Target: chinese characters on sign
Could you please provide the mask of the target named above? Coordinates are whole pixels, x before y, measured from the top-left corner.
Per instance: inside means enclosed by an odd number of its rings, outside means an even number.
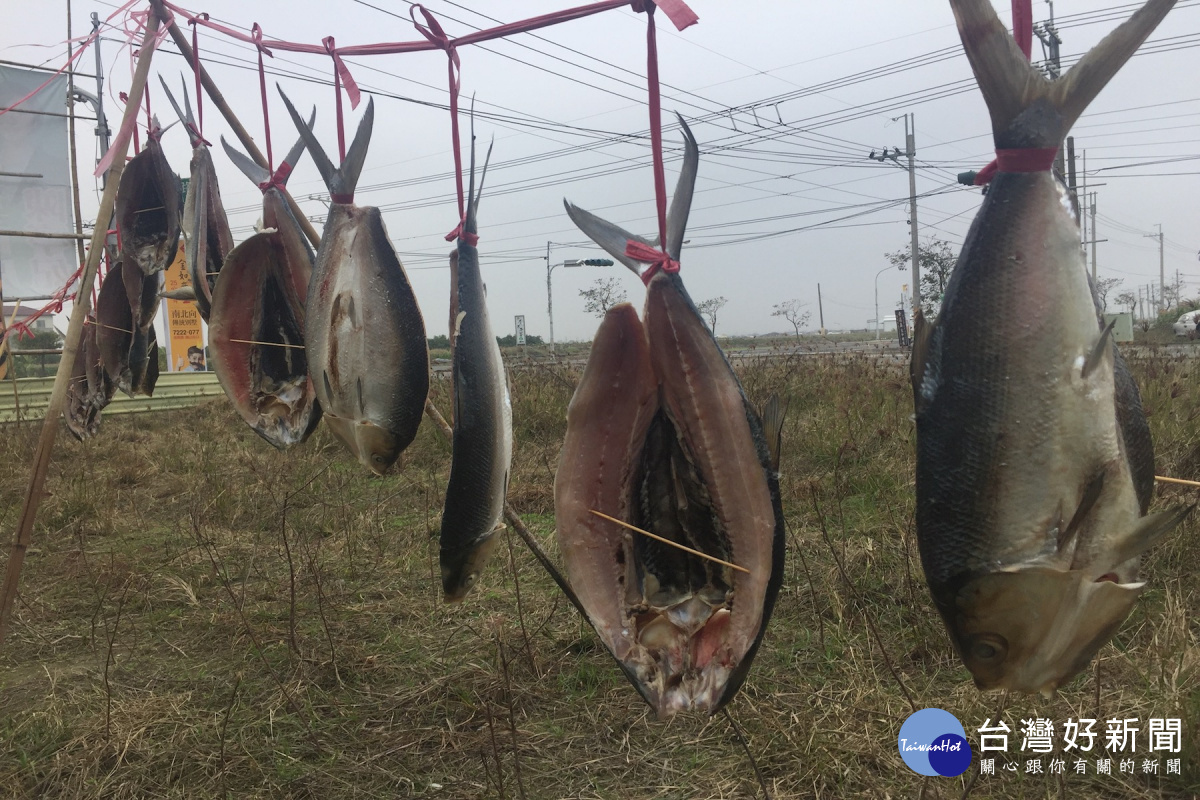
[[[189,301],[167,299],[164,303],[166,317],[168,370],[173,372],[184,371],[206,371],[204,352],[204,342],[200,315],[194,303]],[[170,291],[192,285],[184,254],[184,245],[181,239],[176,258],[164,275],[164,291]]]
[[[994,776],[998,770],[1029,775],[1054,774],[1136,775],[1181,775],[1181,757],[1166,757],[1161,774],[1157,754],[1179,754],[1182,749],[1182,726],[1180,718],[1151,718],[1143,731],[1139,718],[1116,718],[1104,720],[1104,731],[1096,731],[1097,719],[1069,719],[1059,727],[1049,719],[1036,717],[1020,720],[1017,734],[1002,718],[993,723],[990,717],[977,730],[981,755],[980,774]],[[1009,753],[1010,735],[1014,745],[1019,741],[1021,761],[1012,761],[988,753]],[[1042,757],[1026,757],[1032,755],[1054,753],[1056,744],[1061,744],[1061,753],[1044,762]],[[1094,752],[1095,757],[1091,762],[1083,756]],[[1138,758],[1135,754],[1140,752],[1148,755]]]

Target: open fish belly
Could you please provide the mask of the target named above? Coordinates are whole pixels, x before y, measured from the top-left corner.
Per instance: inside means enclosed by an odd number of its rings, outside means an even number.
[[[635,625],[629,614],[630,599],[636,592],[631,533],[590,513],[593,509],[623,520],[631,517],[631,485],[649,426],[658,408],[658,389],[643,327],[632,305],[625,303],[609,309],[595,337],[586,367],[567,411],[567,427],[555,481],[555,515],[559,545],[570,582],[597,633],[619,662],[624,663],[637,646]]]
[[[378,209],[335,204],[330,212],[309,291],[305,330],[310,373],[329,427],[365,465],[381,475],[416,436],[428,393],[429,366],[424,324],[409,282],[390,244]]]
[[[286,273],[284,244],[276,230],[256,234],[232,250],[214,292],[209,332],[217,376],[229,399],[250,427],[280,450],[305,440],[318,423],[321,414],[308,373],[300,323],[296,318],[297,309],[293,307],[280,273]]]
[[[727,621],[693,643],[694,652],[710,660],[709,674],[693,688],[696,706],[714,710],[728,700],[741,684],[770,617],[782,579],[784,528],[778,489],[767,465],[768,457],[760,422],[749,408],[736,377],[696,311],[677,275],[659,274],[648,285],[645,316],[652,361],[661,385],[662,404],[678,430],[679,440],[688,445],[720,528],[728,541],[730,560],[750,573],[730,572],[732,605]]]
[[[640,693],[663,719],[685,709],[716,711],[734,695],[746,676],[782,580],[783,524],[777,489],[766,468],[765,441],[730,369],[674,277],[659,276],[650,283],[644,329],[629,305],[610,310],[597,334],[586,371],[568,410],[568,428],[556,483],[556,513],[560,545],[573,588],[588,618]],[[749,576],[667,548],[590,514],[593,509],[747,568]]]
[[[133,339],[134,319],[127,297],[119,261],[105,275],[97,300],[95,331],[101,362],[106,373],[120,390],[130,395],[132,390],[129,354]]]
[[[122,258],[137,266],[146,274],[165,270],[174,259],[181,230],[181,185],[178,177],[171,170],[160,145],[152,137],[144,149],[128,163],[121,177],[115,208],[115,214],[120,237]]]

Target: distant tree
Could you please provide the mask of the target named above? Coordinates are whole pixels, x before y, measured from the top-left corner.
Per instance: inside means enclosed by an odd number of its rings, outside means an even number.
[[[515,334],[509,334],[503,337],[497,337],[498,344],[502,347],[510,347],[517,346],[516,338]],[[540,345],[544,343],[542,337],[526,333],[526,345]]]
[[[1180,304],[1182,297],[1184,284],[1181,277],[1177,277],[1174,281],[1167,283],[1163,289],[1163,296],[1165,301],[1165,305],[1168,309],[1172,309]]]
[[[771,316],[781,316],[794,326],[797,338],[799,338],[801,326],[805,325],[811,317],[811,312],[803,310],[806,304],[801,303],[798,299],[792,299],[774,305]]]
[[[703,317],[707,319],[714,336],[716,328],[718,312],[729,302],[724,296],[721,296],[703,301],[697,304],[697,309]]]
[[[1107,303],[1108,295],[1123,282],[1121,278],[1106,278],[1096,280],[1096,295],[1100,298],[1103,310],[1107,311]],[[1117,296],[1116,301],[1119,302],[1121,296]]]
[[[1131,291],[1127,291],[1115,296],[1115,302],[1120,306],[1128,307],[1130,313],[1135,313],[1138,301],[1137,293]]]
[[[950,243],[935,236],[918,245],[918,259],[920,272],[921,300],[922,310],[927,319],[933,319],[938,313],[948,280],[957,260],[957,254]],[[911,245],[901,250],[885,254],[885,259],[898,268],[908,268],[911,264]]]
[[[603,318],[607,311],[612,307],[626,301],[627,293],[621,288],[617,279],[612,277],[595,280],[590,288],[579,291],[579,295],[585,299],[585,310],[599,318]]]
[[[439,334],[427,339],[427,345],[429,349],[450,349],[450,343],[447,335]]]

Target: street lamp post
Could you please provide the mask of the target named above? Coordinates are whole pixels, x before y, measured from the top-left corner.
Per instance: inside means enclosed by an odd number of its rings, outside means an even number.
[[[549,322],[549,337],[551,353],[553,352],[555,344],[553,322],[552,295],[552,285],[551,278],[553,269],[560,266],[571,268],[585,266],[612,266],[614,261],[607,259],[569,259],[557,264],[550,264],[550,249],[553,243],[547,242],[547,253],[545,258],[547,263],[547,303]]]
[[[879,316],[878,285],[879,276],[884,272],[894,268],[904,270],[904,266],[890,265],[878,271],[875,278],[875,314],[876,336],[877,342],[880,338],[880,332],[881,322]]]

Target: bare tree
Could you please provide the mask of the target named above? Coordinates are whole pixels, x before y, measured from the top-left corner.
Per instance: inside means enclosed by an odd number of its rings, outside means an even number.
[[[806,324],[811,317],[811,312],[802,310],[806,306],[797,299],[792,299],[774,305],[771,316],[781,316],[793,325],[797,338],[799,338],[801,326]]]
[[[1100,298],[1103,310],[1107,312],[1107,303],[1108,295],[1123,282],[1121,278],[1106,278],[1104,279],[1098,279],[1095,284],[1096,295]],[[1116,296],[1115,301],[1119,303],[1121,296]]]
[[[595,280],[590,288],[579,291],[579,295],[585,299],[585,310],[602,319],[611,307],[626,301],[627,293],[621,288],[617,279],[612,277]]]
[[[1115,301],[1118,305],[1128,307],[1130,313],[1135,313],[1138,300],[1137,294],[1131,291],[1127,291],[1116,296]]]
[[[728,299],[722,296],[702,301],[695,306],[702,316],[708,320],[713,335],[715,336],[718,312],[728,303]]]

